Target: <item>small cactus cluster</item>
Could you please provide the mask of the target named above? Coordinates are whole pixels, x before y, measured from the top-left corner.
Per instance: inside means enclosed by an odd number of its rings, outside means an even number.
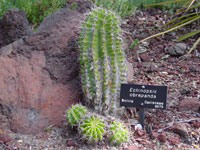
[[[103,121],[96,116],[92,115],[93,116],[87,117],[85,118],[80,125],[81,134],[84,135],[85,139],[89,139],[87,140],[93,142],[101,141],[103,139],[104,131],[105,126]]]
[[[124,124],[118,121],[113,121],[110,128],[111,134],[110,132],[109,138],[109,142],[114,144],[115,145],[119,145],[121,143],[126,142],[129,138],[129,133],[128,129],[125,129],[127,128],[123,125]]]
[[[89,112],[85,107],[79,104],[75,104],[77,105],[74,105],[66,111],[66,120],[69,125],[74,126],[78,126],[78,130],[81,135],[82,135],[83,139],[88,140],[86,141],[96,143],[103,140],[105,138],[103,137],[108,137],[108,140],[109,142],[115,144],[113,145],[118,145],[124,142],[127,142],[129,138],[129,133],[125,126],[120,122],[118,121],[113,121],[110,126],[111,127],[108,127],[109,121],[110,123],[109,119],[106,119],[106,117],[102,117],[94,113]],[[109,136],[104,136],[107,135]]]
[[[66,113],[66,120],[69,124],[73,126],[74,125],[76,125],[79,121],[80,123],[81,118],[85,115],[86,111],[86,107],[79,104],[75,104],[77,105],[72,105],[72,107],[67,110]]]
[[[118,17],[112,12],[102,8],[96,8],[86,15],[86,19],[82,24],[82,30],[79,37],[80,57],[81,79],[83,91],[86,97],[86,103],[93,106],[96,111],[106,114],[115,114],[119,106],[119,99],[120,87],[121,83],[125,83],[127,76],[127,69],[124,52],[122,50],[122,44],[121,31]]]

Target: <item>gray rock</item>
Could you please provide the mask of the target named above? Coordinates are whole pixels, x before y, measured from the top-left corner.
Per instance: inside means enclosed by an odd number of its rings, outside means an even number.
[[[178,43],[174,45],[172,45],[172,46],[168,48],[168,54],[172,56],[181,56],[185,54],[186,53],[186,49],[187,47],[185,43]]]
[[[1,21],[0,19],[0,48],[21,38],[24,36],[30,35],[32,32],[31,27],[30,27],[24,11],[14,8],[12,8],[3,14]]]

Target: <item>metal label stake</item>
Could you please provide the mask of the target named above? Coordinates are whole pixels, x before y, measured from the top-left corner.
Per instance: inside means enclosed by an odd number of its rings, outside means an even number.
[[[139,113],[138,111],[139,116],[138,121],[140,125],[141,123],[143,130],[144,128],[144,122],[145,116],[145,112],[143,107],[139,107],[138,110],[139,108]]]

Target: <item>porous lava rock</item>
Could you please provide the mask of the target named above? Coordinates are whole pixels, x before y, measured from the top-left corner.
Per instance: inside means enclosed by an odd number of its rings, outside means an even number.
[[[72,11],[67,9],[61,9],[46,17],[38,28],[38,30],[29,36],[26,36],[0,49],[0,112],[2,116],[6,116],[11,130],[17,132],[28,134],[35,134],[40,132],[50,125],[60,125],[65,118],[64,116],[65,110],[73,104],[78,102],[81,97],[81,89],[79,77],[79,69],[77,39],[76,39],[82,17],[82,15],[76,11]]]
[[[2,19],[0,19],[0,48],[19,39],[23,37],[31,34],[32,32],[31,27],[30,27],[27,19],[26,16],[25,12],[16,8],[12,8],[3,14]]]
[[[76,7],[75,7],[78,12],[83,13],[89,12],[93,7],[94,9],[94,4],[89,0],[73,0],[73,2],[69,2],[69,0],[66,4],[66,7],[69,8],[71,8],[74,2],[75,5],[76,3]]]
[[[200,112],[200,100],[198,98],[194,98],[186,97],[185,99],[179,102],[178,109],[180,111],[189,111]]]

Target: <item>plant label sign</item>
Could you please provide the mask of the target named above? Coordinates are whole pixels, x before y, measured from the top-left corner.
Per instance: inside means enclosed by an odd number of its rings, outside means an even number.
[[[121,84],[120,99],[120,106],[131,107],[145,108],[160,109],[166,109],[167,90],[167,86],[144,85],[132,84]]]

